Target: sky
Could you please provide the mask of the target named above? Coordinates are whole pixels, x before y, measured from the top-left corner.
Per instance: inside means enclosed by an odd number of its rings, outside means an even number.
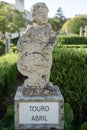
[[[61,7],[64,15],[66,18],[71,18],[78,14],[87,14],[87,0],[25,0],[25,9],[29,10],[30,11],[31,6],[36,3],[39,2],[45,2],[49,9],[49,17],[54,17],[58,8]],[[10,3],[15,3],[15,0],[2,0],[7,2]]]

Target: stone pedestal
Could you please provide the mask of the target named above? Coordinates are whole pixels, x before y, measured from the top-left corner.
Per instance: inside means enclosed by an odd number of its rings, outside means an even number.
[[[64,129],[64,100],[62,95],[58,87],[59,86],[53,86],[53,92],[55,92],[51,95],[37,95],[25,96],[22,94],[22,90],[25,88],[22,86],[18,87],[18,88],[17,92],[15,96],[15,127],[16,130],[24,130],[37,129],[41,130],[52,129],[56,129],[60,130]]]

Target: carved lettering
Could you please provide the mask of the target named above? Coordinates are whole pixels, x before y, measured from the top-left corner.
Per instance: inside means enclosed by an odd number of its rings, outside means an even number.
[[[47,121],[46,116],[44,115],[38,115],[40,116],[36,115],[34,116],[32,116],[31,121]]]
[[[36,112],[45,111],[45,112],[49,111],[49,106],[29,106],[30,113],[31,111],[35,112],[38,111]]]

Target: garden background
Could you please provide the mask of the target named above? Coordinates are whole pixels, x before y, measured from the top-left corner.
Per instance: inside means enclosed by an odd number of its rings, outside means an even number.
[[[82,37],[79,34],[79,32],[81,25],[84,29],[87,24],[87,19],[81,16],[75,17],[71,19],[68,19],[63,16],[62,10],[60,7],[57,11],[57,15],[53,18],[49,19],[49,21],[51,24],[56,34],[56,44],[53,50],[53,62],[51,72],[50,80],[53,84],[58,85],[64,97],[64,102],[65,100],[64,107],[64,130],[87,130],[87,36],[84,36],[84,32]],[[1,10],[4,8],[0,8],[0,21],[0,25],[5,25],[0,27],[0,32],[5,35],[1,38],[0,43],[0,129],[3,130],[14,130],[14,96],[18,86],[23,84],[25,77],[20,74],[17,69],[17,64],[18,54],[16,46],[19,37],[15,39],[11,39],[10,48],[10,53],[5,53],[5,46],[4,42],[6,37],[4,32],[10,32],[11,34],[11,31],[17,32],[15,26],[8,26],[7,28],[7,25],[13,23],[12,25],[16,25],[16,23],[15,18],[17,21],[17,17],[19,19],[17,16],[17,10],[11,13],[16,13],[9,16],[16,16],[14,17],[9,17],[7,21],[7,16],[1,14],[4,14],[2,13],[8,14],[8,11],[7,13]],[[1,3],[0,2],[0,7],[4,7],[5,6]],[[6,22],[3,22],[3,19],[6,20]],[[66,26],[68,31],[66,33]],[[18,27],[17,25],[17,29],[21,27],[20,26]],[[25,23],[24,19],[23,22]],[[24,26],[24,24],[21,25]],[[19,35],[19,30],[18,33]]]

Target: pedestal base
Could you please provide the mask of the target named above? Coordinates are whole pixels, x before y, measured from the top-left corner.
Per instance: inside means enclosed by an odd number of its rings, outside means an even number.
[[[25,88],[23,86],[19,86],[17,92],[15,96],[15,127],[16,130],[26,130],[37,129],[41,130],[52,129],[56,129],[60,130],[64,129],[64,100],[62,95],[58,87],[59,86],[53,86],[54,95],[47,95],[29,96],[25,96],[22,94],[22,90]]]

